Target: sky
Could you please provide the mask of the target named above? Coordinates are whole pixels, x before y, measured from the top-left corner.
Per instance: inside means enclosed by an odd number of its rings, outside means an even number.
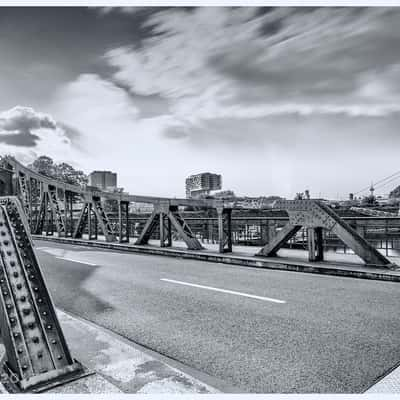
[[[308,188],[312,197],[343,198],[399,170],[400,70],[400,9],[379,7],[364,8],[304,7],[162,7],[66,7],[0,7],[0,154],[11,154],[26,164],[41,155],[48,155],[58,162],[66,162],[88,173],[94,170],[111,170],[118,173],[118,185],[133,194],[183,197],[185,193],[184,181],[188,175],[207,171],[222,174],[224,190],[232,190],[238,195],[278,195],[290,198]],[[379,191],[386,194],[400,182],[394,181]]]

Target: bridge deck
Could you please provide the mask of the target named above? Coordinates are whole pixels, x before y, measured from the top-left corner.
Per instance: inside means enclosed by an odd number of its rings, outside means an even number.
[[[381,375],[397,364],[400,356],[400,345],[398,309],[400,294],[397,283],[250,268],[171,257],[161,257],[37,240],[36,247],[50,289],[58,306],[124,336],[201,372],[217,378],[245,391],[268,393],[355,393],[364,391]]]

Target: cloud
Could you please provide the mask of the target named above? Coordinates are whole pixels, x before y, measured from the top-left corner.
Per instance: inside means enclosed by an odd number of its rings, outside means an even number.
[[[142,95],[159,95],[170,100],[172,115],[190,125],[198,125],[204,120],[223,117],[250,118],[284,114],[342,114],[350,116],[383,116],[399,112],[400,93],[392,88],[398,86],[400,56],[395,50],[400,39],[399,10],[384,8],[278,8],[265,10],[254,8],[200,7],[188,13],[180,9],[170,9],[150,15],[142,24],[152,27],[153,35],[143,41],[141,46],[124,46],[108,51],[105,56],[110,65],[115,68],[114,79],[122,83],[134,93]]]
[[[28,107],[17,106],[9,110],[0,113],[0,142],[15,146],[24,147],[34,147],[40,139],[40,136],[31,132],[43,129],[56,130],[56,123],[51,116],[43,113],[37,112],[33,109]]]
[[[17,106],[13,108],[0,113],[0,142],[2,152],[12,154],[22,160],[22,148],[25,155],[24,161],[30,162],[39,154],[45,154],[56,159],[65,159],[65,154],[76,154],[74,149],[79,147],[79,136],[78,132],[67,126],[62,123],[58,123],[52,115],[40,112],[30,107],[21,106]]]

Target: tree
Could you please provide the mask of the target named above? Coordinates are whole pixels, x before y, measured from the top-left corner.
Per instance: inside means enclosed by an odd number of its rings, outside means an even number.
[[[376,205],[378,204],[374,195],[369,195],[365,197],[364,197],[361,202],[362,205],[372,205],[370,206]]]
[[[32,164],[28,165],[28,167],[41,174],[50,177],[54,177],[55,175],[55,166],[53,161],[50,157],[46,156],[39,156]]]
[[[399,198],[400,196],[400,186],[398,186],[390,192],[389,197],[390,198]]]
[[[64,162],[59,164],[55,164],[51,158],[47,156],[40,156],[31,164],[28,167],[41,174],[50,177],[54,178],[66,183],[78,185],[84,185],[88,183],[88,178],[83,171],[79,170],[75,170],[72,166]]]
[[[71,184],[84,185],[88,183],[88,179],[86,175],[80,170],[76,170],[70,165],[64,162],[57,165],[56,166],[56,175],[57,179],[61,180],[64,182]]]

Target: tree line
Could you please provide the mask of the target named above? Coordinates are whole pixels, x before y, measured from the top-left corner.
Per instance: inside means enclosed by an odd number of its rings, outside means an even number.
[[[41,174],[61,181],[70,184],[81,185],[79,186],[87,185],[88,181],[88,177],[83,171],[73,168],[70,164],[63,162],[58,164],[54,162],[52,158],[47,156],[40,156],[27,166],[36,172]]]

